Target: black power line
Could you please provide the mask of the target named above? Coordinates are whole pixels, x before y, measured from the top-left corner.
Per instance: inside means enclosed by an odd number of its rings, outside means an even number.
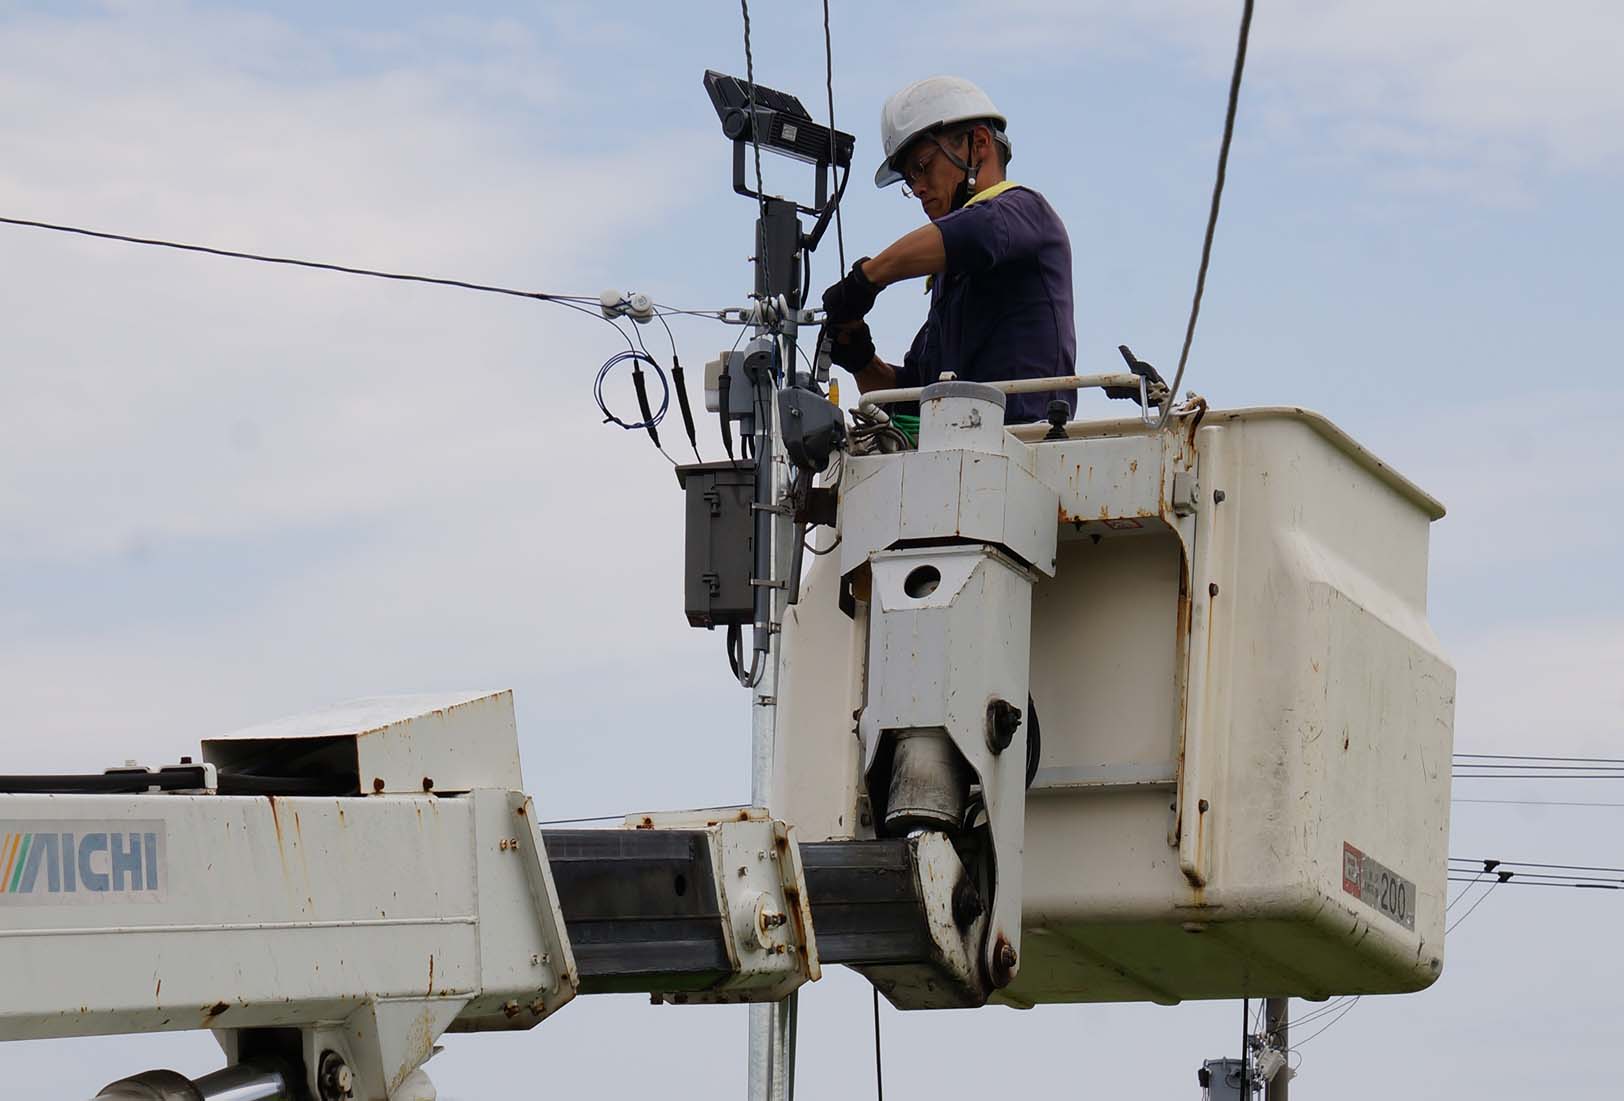
[[[883,1071],[881,1057],[880,1010],[878,986],[872,988],[873,1000],[874,1042],[876,1083],[876,1101],[883,1101]]]
[[[267,255],[153,238],[147,238],[32,220],[0,216],[0,223],[79,235],[94,238],[273,264],[299,267],[381,279],[453,287],[482,292],[564,304],[597,303],[597,298],[539,292],[449,278],[371,269],[333,263]]]
[[[746,62],[748,101],[758,203],[758,213],[763,234],[767,219],[767,207],[762,169],[759,128],[760,122],[756,108],[756,87],[753,74],[753,56],[751,38],[751,23],[747,0],[741,0],[743,27],[743,38]],[[769,289],[773,287],[771,276],[769,251],[764,237],[756,242],[763,276],[762,286]]]
[[[1481,804],[1535,806],[1586,807],[1624,808],[1624,802],[1548,800],[1486,799],[1456,798],[1451,801],[1458,804]]]
[[[1624,769],[1619,771],[1585,772],[1544,772],[1530,771],[1508,772],[1454,772],[1453,778],[1459,780],[1479,780],[1494,779],[1517,780],[1587,780],[1624,779]]]
[[[1481,866],[1488,872],[1500,868],[1528,868],[1562,870],[1576,872],[1596,872],[1624,874],[1624,868],[1618,867],[1574,865],[1570,864],[1544,863],[1471,858],[1449,857],[1449,862]]]
[[[835,124],[831,32],[828,0],[822,1],[826,62],[826,84],[829,120],[831,161],[836,160],[836,146],[837,134]],[[840,207],[844,189],[843,181],[836,189],[834,200],[834,214],[840,269],[843,275],[846,271],[843,237],[843,228]],[[844,173],[849,176],[851,169],[849,162]]]
[[[1184,376],[1202,299],[1227,171],[1227,162],[1232,140],[1254,6],[1253,0],[1244,0],[1234,65],[1229,89],[1225,120],[1209,214],[1204,237],[1196,284],[1183,343],[1174,380],[1169,390],[1170,397],[1161,419],[1164,423],[1172,409],[1173,401]]]
[[[1501,754],[1453,753],[1457,763],[1473,767],[1467,762],[1475,760],[1489,761],[1554,762],[1576,762],[1588,764],[1604,764],[1624,766],[1624,758],[1613,758],[1570,756],[1548,756]]]

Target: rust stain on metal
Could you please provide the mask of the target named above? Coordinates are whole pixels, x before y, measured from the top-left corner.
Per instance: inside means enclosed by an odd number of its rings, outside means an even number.
[[[521,817],[527,816],[527,805],[522,803],[516,808],[516,814]]]
[[[424,793],[432,792],[434,785],[432,778],[424,775],[421,782]]]
[[[645,830],[650,830],[656,828],[651,817],[645,815],[635,828]]]
[[[372,782],[372,789],[375,794],[384,792],[385,782],[381,777],[375,777]]]
[[[1183,794],[1186,759],[1189,705],[1188,664],[1189,647],[1193,617],[1193,604],[1190,586],[1191,565],[1188,553],[1181,545],[1180,553],[1179,586],[1177,600],[1176,644],[1179,654],[1180,666],[1186,670],[1186,675],[1179,678],[1177,775],[1180,779],[1180,793]],[[1184,800],[1180,797],[1175,806],[1175,818],[1173,828],[1173,844],[1177,844],[1183,833]]]
[[[204,1026],[208,1027],[209,1022],[226,1012],[230,1007],[226,1001],[222,1000],[209,1007],[204,1010]]]
[[[426,994],[432,997],[434,988],[434,979],[435,957],[431,952],[428,959],[428,974]]]
[[[266,796],[273,821],[273,825],[279,847],[282,843],[283,835],[279,816],[276,795],[268,795]]]
[[[158,977],[156,984],[154,994],[155,1001],[159,1000],[161,993],[162,979]]]
[[[1208,404],[1205,398],[1197,397],[1195,403],[1197,407],[1196,411],[1189,419],[1187,434],[1187,445],[1194,450],[1196,431],[1208,410]]]

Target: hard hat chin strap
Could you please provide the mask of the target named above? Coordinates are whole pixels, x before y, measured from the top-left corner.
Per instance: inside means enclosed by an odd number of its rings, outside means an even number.
[[[958,168],[965,173],[965,177],[955,189],[950,204],[950,210],[956,211],[965,206],[976,190],[979,162],[971,163],[959,157],[944,144],[939,137],[933,136],[933,140],[943,154]],[[972,132],[965,135],[973,152],[974,137]]]

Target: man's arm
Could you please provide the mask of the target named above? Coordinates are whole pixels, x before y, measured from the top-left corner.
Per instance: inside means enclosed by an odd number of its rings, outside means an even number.
[[[934,223],[928,223],[903,236],[862,265],[863,274],[875,284],[882,287],[904,280],[939,273],[946,265],[946,252],[941,231]]]
[[[852,373],[860,392],[866,393],[870,391],[895,388],[897,384],[896,371],[894,367],[875,356],[867,367]]]

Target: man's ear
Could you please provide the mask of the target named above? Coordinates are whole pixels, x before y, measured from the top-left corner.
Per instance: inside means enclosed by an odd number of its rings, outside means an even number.
[[[971,137],[972,145],[971,150],[973,163],[984,163],[988,156],[996,156],[996,150],[990,127],[983,124],[973,128]]]

